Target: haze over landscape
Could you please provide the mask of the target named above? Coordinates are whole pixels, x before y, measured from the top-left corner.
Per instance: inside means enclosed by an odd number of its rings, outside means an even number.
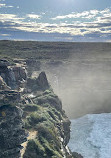
[[[74,118],[82,116],[89,113],[93,113],[110,112],[111,110],[110,101],[111,103],[111,79],[110,81],[111,75],[111,43],[72,43],[56,42],[58,43],[52,42],[34,42],[26,41],[28,42],[22,41],[24,42],[18,41],[19,42],[13,41],[0,41],[0,58],[9,58],[10,61],[12,58],[19,59],[23,59],[27,61],[28,59],[33,61],[33,64],[29,66],[32,72],[32,77],[37,77],[39,71],[45,71],[47,75],[49,81],[55,92],[61,99],[63,103],[63,107],[69,117],[70,118]]]
[[[111,103],[110,95],[111,97],[111,79],[110,81],[111,75],[111,48],[110,44],[94,43],[75,43],[77,44],[72,44],[73,48],[69,50],[70,54],[68,58],[57,65],[56,64],[49,64],[49,66],[45,67],[45,70],[49,76],[49,79],[55,91],[60,97],[62,99],[63,105],[64,108],[68,116],[71,118],[79,117],[89,113],[95,113],[110,112],[111,110],[110,101]]]

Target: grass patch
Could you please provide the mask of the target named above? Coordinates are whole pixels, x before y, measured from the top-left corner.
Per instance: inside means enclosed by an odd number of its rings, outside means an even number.
[[[63,119],[62,114],[62,112],[58,110],[49,102],[50,98],[53,100],[53,99],[57,99],[55,94],[51,91],[50,90],[46,90],[42,95],[38,97],[33,99],[34,102],[37,103],[37,111],[30,111],[28,116],[26,117],[25,121],[25,125],[27,129],[32,129],[36,131],[37,131],[37,135],[36,139],[32,140],[29,141],[28,144],[26,152],[24,155],[24,158],[30,158],[25,156],[29,154],[31,158],[36,158],[37,155],[38,157],[39,158],[63,158],[63,154],[61,150],[61,144],[59,136],[60,132],[57,130],[61,128],[61,120]],[[32,105],[28,105],[28,107],[32,108],[33,106],[36,107],[36,104]],[[39,103],[42,102],[42,104]]]

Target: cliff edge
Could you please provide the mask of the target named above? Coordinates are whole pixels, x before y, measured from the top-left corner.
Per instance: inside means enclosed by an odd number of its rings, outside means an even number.
[[[19,64],[15,62],[12,66],[8,61],[2,59],[0,62],[0,158],[71,158],[73,157],[70,151],[67,146],[70,138],[70,122],[68,118],[62,108],[62,104],[60,99],[54,93],[47,79],[45,72],[41,72],[36,78],[32,78],[28,76],[27,67],[27,63]]]

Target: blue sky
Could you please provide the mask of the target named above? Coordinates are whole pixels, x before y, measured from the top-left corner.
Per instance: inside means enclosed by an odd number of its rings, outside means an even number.
[[[28,40],[51,41],[68,41],[83,42],[87,41],[94,42],[100,41],[105,42],[111,42],[111,0],[0,0],[0,39],[19,40]]]

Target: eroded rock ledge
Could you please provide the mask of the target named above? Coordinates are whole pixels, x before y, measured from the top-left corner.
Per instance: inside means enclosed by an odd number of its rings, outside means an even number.
[[[31,78],[27,76],[27,63],[17,64],[15,63],[13,66],[5,60],[1,60],[0,63],[0,158],[21,158],[19,157],[28,158],[71,158],[73,157],[68,148],[67,144],[70,138],[70,122],[65,113],[62,109],[62,104],[60,100],[57,95],[55,95],[51,87],[48,82],[45,72],[41,72],[36,78]]]

